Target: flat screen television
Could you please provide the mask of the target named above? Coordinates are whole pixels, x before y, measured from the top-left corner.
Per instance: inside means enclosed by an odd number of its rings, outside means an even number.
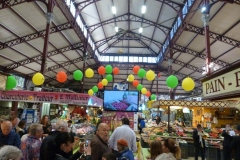
[[[119,111],[134,112],[138,112],[139,93],[138,91],[121,91],[105,90],[104,93],[104,110],[107,111]]]

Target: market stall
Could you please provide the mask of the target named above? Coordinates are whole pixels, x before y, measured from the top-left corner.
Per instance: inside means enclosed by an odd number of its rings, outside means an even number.
[[[152,103],[152,108],[161,108],[158,114],[162,119],[160,123],[157,125],[155,120],[151,118],[146,121],[146,128],[143,129],[143,133],[141,135],[141,144],[143,157],[146,159],[146,157],[149,153],[148,149],[151,142],[155,140],[163,140],[167,138],[174,138],[178,142],[181,149],[183,159],[187,159],[189,157],[194,157],[194,151],[192,134],[197,124],[201,123],[204,128],[204,137],[206,144],[206,159],[221,159],[221,151],[223,138],[221,134],[225,125],[226,120],[221,119],[219,115],[226,115],[230,116],[230,113],[236,110],[230,102],[224,101],[215,101],[211,102],[207,101],[180,101],[164,100],[160,100]],[[190,111],[189,113],[192,119],[190,125],[187,125],[184,123],[185,117],[181,117],[179,113],[183,111],[187,107]],[[219,113],[218,118],[215,117],[215,113]],[[166,115],[167,119],[162,118]],[[172,114],[175,119],[171,118]],[[222,108],[224,111],[220,112]],[[181,119],[180,121],[177,119]]]

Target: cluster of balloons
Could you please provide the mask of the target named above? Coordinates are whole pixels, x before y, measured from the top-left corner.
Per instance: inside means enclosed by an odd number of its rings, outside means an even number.
[[[17,83],[16,79],[14,78],[16,77],[10,76],[7,77],[6,86],[6,90],[11,90],[16,87]]]
[[[150,97],[151,100],[156,100],[156,96],[155,94],[151,94],[151,92],[146,89],[143,85],[139,83],[139,81],[135,79],[134,75],[131,74],[127,76],[129,77],[127,78],[129,82],[132,82],[132,85],[137,88],[138,91],[142,91],[140,92],[148,97]],[[151,70],[147,71],[147,72],[142,68],[138,67],[140,66],[137,66],[137,65],[133,67],[133,73],[137,74],[140,78],[142,78],[147,77],[145,78],[149,81],[151,81],[155,79],[155,73]],[[158,77],[162,76],[161,75],[159,72]]]
[[[134,66],[133,68],[133,72],[139,76],[141,78],[147,77],[145,78],[149,81],[151,81],[155,79],[155,73],[151,70],[147,71],[147,72],[142,68],[141,68],[138,66]]]
[[[120,71],[118,67],[111,68],[113,67],[111,65],[107,65],[104,67],[105,66],[100,66],[98,69],[98,74],[103,76],[103,75],[107,74],[106,75],[104,79],[101,79],[103,80],[96,85],[98,86],[93,86],[92,88],[88,90],[88,95],[92,96],[92,95],[98,91],[98,89],[103,89],[103,87],[108,85],[108,82],[112,82],[113,80],[113,76],[112,74],[116,75],[119,74]]]
[[[182,87],[185,91],[189,91],[193,90],[195,86],[195,82],[189,77],[185,78],[182,82]],[[174,88],[178,86],[178,80],[176,76],[172,75],[171,75],[166,79],[166,83],[168,87],[173,89]]]

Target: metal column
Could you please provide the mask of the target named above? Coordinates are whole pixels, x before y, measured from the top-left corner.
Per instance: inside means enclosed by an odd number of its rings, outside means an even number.
[[[204,3],[205,7],[207,8],[205,13],[204,11],[203,14],[202,19],[204,23],[205,36],[206,50],[206,63],[207,75],[210,75],[211,73],[211,68],[210,70],[209,65],[211,62],[211,58],[210,43],[209,31],[209,27],[210,15],[209,16],[211,6],[209,6],[209,0],[205,0]]]
[[[48,47],[49,37],[50,31],[50,27],[53,17],[53,9],[55,5],[53,0],[49,0],[47,6],[47,12],[46,16],[47,20],[46,29],[44,41],[44,44],[42,56],[41,71],[42,74],[44,74],[46,67],[46,63],[47,55]]]
[[[172,69],[173,55],[172,45],[170,43],[170,49],[171,47],[170,52],[170,56],[168,60],[168,64],[169,66],[168,67],[170,76],[172,73]],[[170,132],[170,106],[168,106],[168,132]],[[174,94],[173,89],[170,89],[169,91],[171,101],[172,100],[174,100]]]

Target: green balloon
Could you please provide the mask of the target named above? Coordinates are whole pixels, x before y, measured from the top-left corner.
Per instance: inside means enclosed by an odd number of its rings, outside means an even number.
[[[154,94],[152,94],[150,98],[152,99],[150,100],[156,100],[156,95]]]
[[[142,84],[138,84],[137,89],[139,91],[143,88]]]
[[[145,70],[141,68],[140,70],[139,68],[138,75],[140,78],[144,78],[146,75],[146,71]]]
[[[176,76],[172,75],[171,75],[166,79],[166,83],[168,87],[173,89],[174,88],[178,85],[178,80]]]
[[[113,80],[113,76],[110,74],[109,73],[106,77],[106,79],[109,81],[107,82],[111,82]]]
[[[99,87],[95,86],[91,89],[95,92],[94,93],[98,92],[98,88]]]
[[[73,77],[74,79],[79,81],[82,80],[83,76],[83,74],[81,70],[76,70],[75,72],[74,70]]]
[[[112,69],[113,70],[111,65],[107,65],[105,68],[107,74],[108,72],[108,74],[112,73]]]
[[[11,76],[9,76],[7,77],[6,90],[10,90],[16,87],[17,83],[15,77]]]

